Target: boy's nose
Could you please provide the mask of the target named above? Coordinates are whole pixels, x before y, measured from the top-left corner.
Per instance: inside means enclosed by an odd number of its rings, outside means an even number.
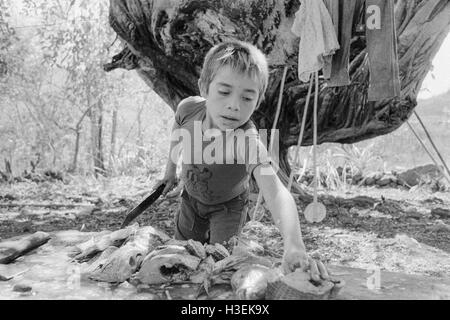
[[[229,109],[233,111],[239,111],[240,109],[239,100],[237,98],[233,98],[229,101],[228,105],[228,109]]]

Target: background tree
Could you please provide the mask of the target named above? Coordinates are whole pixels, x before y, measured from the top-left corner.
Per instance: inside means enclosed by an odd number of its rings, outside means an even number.
[[[108,48],[113,41],[114,37],[109,29],[101,26],[102,19],[106,17],[107,7],[104,1],[93,2],[87,1],[79,1],[63,2],[59,1],[47,2],[36,2],[32,0],[25,0],[26,9],[43,18],[42,23],[47,24],[56,24],[58,28],[50,29],[40,29],[38,35],[41,40],[45,60],[52,66],[56,66],[67,80],[65,90],[68,101],[79,110],[76,115],[72,114],[74,125],[65,127],[75,133],[76,137],[75,149],[73,157],[72,170],[76,170],[78,157],[81,126],[85,117],[89,117],[90,123],[91,152],[95,174],[105,173],[104,152],[102,143],[104,102],[110,90],[110,83],[105,79],[104,72],[99,68],[103,58],[108,52]]]
[[[279,120],[281,167],[288,173],[287,151],[290,146],[296,145],[307,91],[307,84],[300,83],[297,76],[298,40],[290,31],[294,15],[299,7],[299,1],[256,0],[244,1],[225,0],[219,1],[178,0],[167,2],[148,0],[110,0],[110,25],[125,42],[124,50],[113,58],[113,62],[106,66],[107,71],[116,68],[135,69],[144,80],[174,109],[183,97],[199,94],[197,82],[203,58],[211,46],[220,41],[232,38],[248,41],[257,45],[268,55],[271,69],[270,83],[265,101],[253,118],[259,127],[268,128],[272,126],[283,69],[286,64],[289,69],[283,94],[282,112]],[[350,68],[351,85],[340,88],[328,88],[321,83],[320,88],[318,120],[319,126],[319,143],[328,142],[352,143],[389,133],[397,129],[409,118],[417,104],[416,98],[422,83],[431,66],[431,62],[449,31],[450,23],[450,0],[395,0],[395,13],[398,35],[399,66],[402,89],[400,98],[376,102],[367,102],[369,71],[364,36],[355,36],[352,40]],[[312,115],[307,121],[303,145],[312,145]]]
[[[0,120],[0,159],[3,166],[5,157],[16,176],[27,170],[68,170],[77,174],[89,174],[97,168],[97,173],[106,169],[111,174],[145,174],[166,148],[150,136],[151,131],[157,135],[168,127],[162,123],[170,117],[171,111],[160,106],[165,104],[148,88],[137,75],[120,70],[107,74],[103,70],[103,65],[110,55],[109,51],[119,50],[119,43],[116,36],[108,25],[108,0],[90,2],[77,0],[70,3],[65,1],[24,1],[0,0],[1,32],[1,60],[6,62],[7,72],[0,75],[0,109],[2,113]],[[143,107],[142,118],[143,148],[137,145],[138,127],[133,125],[136,113]],[[156,118],[149,122],[150,114],[159,114]],[[121,146],[121,158],[116,155]]]

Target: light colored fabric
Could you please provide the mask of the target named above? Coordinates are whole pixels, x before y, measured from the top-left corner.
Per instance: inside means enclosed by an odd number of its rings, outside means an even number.
[[[304,82],[308,82],[311,74],[320,70],[327,64],[331,63],[332,55],[340,48],[334,26],[332,20],[328,11],[322,0],[303,0],[299,10],[295,15],[295,19],[291,29],[294,34],[300,37],[299,50],[299,55],[298,71],[299,79]]]

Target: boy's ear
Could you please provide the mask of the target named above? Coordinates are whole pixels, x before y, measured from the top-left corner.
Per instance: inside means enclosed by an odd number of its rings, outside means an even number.
[[[204,91],[206,91],[199,78],[198,83],[198,85],[200,93],[200,95],[205,98],[206,98],[207,92]]]

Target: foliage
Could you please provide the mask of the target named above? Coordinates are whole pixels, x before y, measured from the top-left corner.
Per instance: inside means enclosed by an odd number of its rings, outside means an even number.
[[[343,145],[334,148],[335,152],[331,154],[333,157],[340,158],[344,159],[344,167],[348,167],[353,174],[357,174],[366,175],[368,167],[377,161],[382,161],[381,157],[376,155],[374,151],[375,144],[373,143],[365,147],[359,147],[355,144],[347,145]],[[345,172],[347,170],[342,170]]]
[[[9,8],[9,0],[0,0],[0,78],[6,74],[8,69],[9,62],[8,51],[11,46],[18,40],[16,36],[13,28],[9,25],[9,21],[10,15],[8,8]]]
[[[22,6],[16,5],[21,11],[14,16],[21,24],[10,26],[6,9],[10,4],[8,0],[0,0],[0,12],[1,40],[0,60],[7,56],[8,73],[0,79],[0,108],[5,116],[0,118],[0,131],[2,138],[0,142],[0,158],[6,158],[13,166],[16,175],[30,167],[30,162],[40,158],[38,169],[43,170],[48,169],[69,170],[78,161],[77,173],[91,174],[93,163],[92,145],[95,125],[103,147],[102,152],[106,163],[127,162],[117,158],[123,154],[128,159],[141,157],[141,161],[135,161],[128,171],[133,171],[134,165],[138,167],[135,173],[141,174],[151,170],[147,167],[160,164],[152,159],[158,155],[161,159],[167,154],[165,145],[160,143],[162,138],[169,138],[168,123],[173,113],[134,73],[119,70],[109,73],[104,72],[102,67],[119,49],[115,36],[108,23],[108,1],[42,1],[24,0]],[[138,122],[135,117],[136,109],[144,110]],[[79,139],[79,157],[75,159],[77,135]],[[117,127],[113,128],[113,114],[117,117]],[[143,147],[151,151],[137,152]],[[7,25],[8,35],[2,32]],[[112,145],[113,130],[116,140]],[[159,140],[154,138],[153,134],[159,135]],[[137,132],[137,123],[142,129]],[[117,172],[109,167],[108,172]],[[3,41],[6,37],[10,42]]]

